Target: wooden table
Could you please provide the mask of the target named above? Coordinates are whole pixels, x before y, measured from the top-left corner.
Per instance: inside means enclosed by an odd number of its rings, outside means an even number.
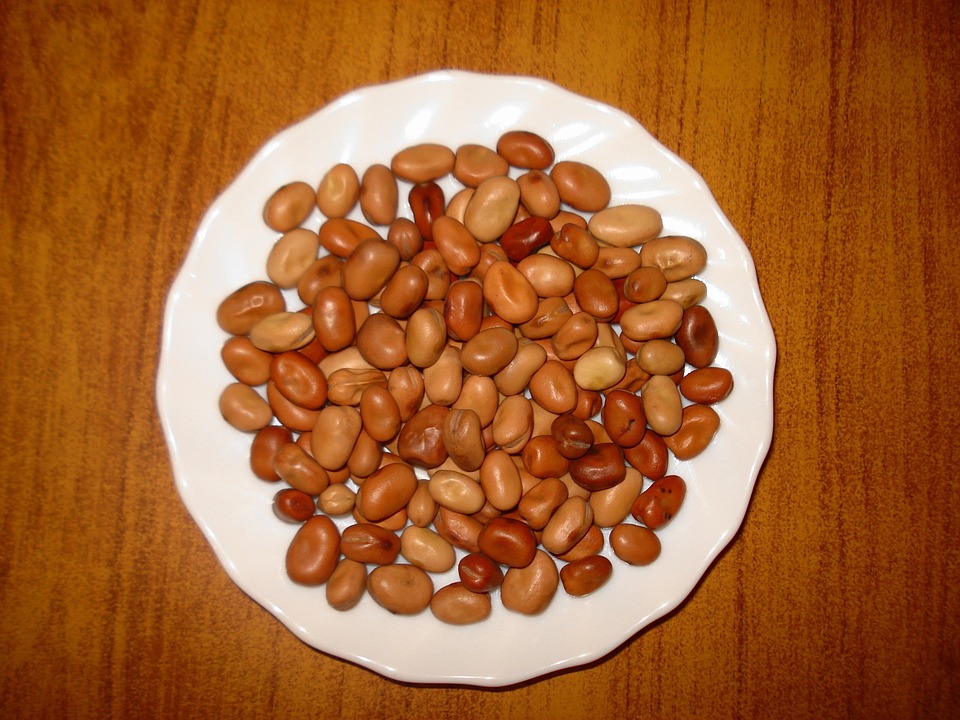
[[[477,718],[670,717],[949,717],[960,708],[960,611],[958,332],[960,246],[955,197],[960,175],[957,14],[948,0],[797,2],[417,2],[38,2],[7,3],[0,13],[2,239],[0,243],[0,363],[5,389],[0,407],[4,496],[0,506],[1,705],[3,717],[470,717]],[[205,209],[269,136],[357,86],[443,68],[538,76],[627,111],[701,173],[751,250],[779,345],[774,441],[741,532],[684,606],[596,665],[500,691],[402,685],[310,649],[231,583],[177,496],[153,396],[165,296]]]

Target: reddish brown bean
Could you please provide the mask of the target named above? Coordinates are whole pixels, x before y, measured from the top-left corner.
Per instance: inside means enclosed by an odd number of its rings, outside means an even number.
[[[497,141],[497,153],[504,157],[513,167],[529,169],[546,169],[553,164],[555,156],[554,150],[548,141],[541,136],[529,131],[514,130],[505,132]]]
[[[392,613],[399,615],[416,615],[427,608],[434,593],[434,586],[429,574],[415,566],[406,564],[379,565],[369,574],[367,588],[370,596],[380,605]]]
[[[426,297],[429,286],[429,280],[425,272],[416,265],[408,264],[399,268],[392,278],[388,281],[379,297],[379,304],[382,311],[394,318],[405,319],[418,309]]]
[[[263,219],[267,226],[279,232],[286,232],[295,228],[307,219],[315,206],[316,196],[314,188],[310,185],[301,181],[294,181],[277,189],[266,202],[263,212]]]
[[[330,518],[323,514],[313,516],[302,525],[289,545],[285,559],[286,571],[291,580],[302,585],[315,586],[320,585],[327,581],[336,567],[340,550],[340,535],[336,526]]]
[[[382,467],[364,480],[358,495],[357,505],[360,512],[364,517],[373,522],[384,520],[405,507],[412,497],[418,486],[417,478],[411,467],[402,463],[391,463]]]
[[[595,443],[582,457],[570,461],[570,474],[573,480],[581,487],[590,491],[598,491],[612,487],[623,481],[625,474],[624,456],[622,448],[617,444],[610,442]]]
[[[306,493],[293,488],[286,488],[281,490],[274,496],[272,504],[275,515],[283,521],[298,524],[306,521],[316,513],[317,507],[312,497]]]
[[[679,511],[685,497],[686,485],[682,478],[676,475],[668,475],[654,481],[650,487],[641,493],[633,504],[630,512],[637,521],[642,523],[652,530],[660,529],[668,523]]]
[[[676,332],[675,337],[676,344],[683,350],[686,362],[696,368],[706,368],[715,360],[719,346],[719,334],[712,314],[704,306],[698,305],[686,309],[683,313],[680,325]]]
[[[398,187],[396,178],[389,168],[381,164],[372,164],[364,173],[359,190],[359,200],[362,213],[368,222],[378,225],[389,225],[396,217],[398,209]]]
[[[427,468],[437,467],[447,459],[448,455],[443,443],[443,425],[450,408],[431,403],[418,412],[405,423],[398,436],[398,453],[403,460],[412,464]]]
[[[480,532],[478,538],[478,546],[481,552],[495,562],[511,567],[524,567],[532,561],[537,550],[537,539],[530,527],[521,521],[502,517],[498,517],[489,521]]]
[[[429,241],[434,239],[434,224],[436,220],[443,216],[445,201],[443,190],[436,182],[426,181],[415,184],[411,189],[407,199],[414,217],[414,222],[423,239]]]
[[[377,525],[369,523],[361,523],[346,527],[341,533],[340,550],[345,557],[363,564],[386,565],[394,562],[400,554],[400,539],[396,533]]]
[[[613,567],[609,559],[601,555],[590,555],[574,561],[564,566],[560,571],[560,580],[566,592],[570,595],[576,597],[582,597],[594,592],[604,585],[612,575]]]
[[[503,571],[499,565],[482,553],[471,553],[464,556],[458,563],[458,575],[462,584],[474,593],[487,593],[499,587],[503,580]]]
[[[270,482],[278,481],[280,477],[275,468],[275,460],[281,449],[287,444],[292,442],[293,436],[290,430],[282,426],[276,425],[267,425],[257,432],[252,442],[250,452],[250,465],[253,472],[259,479]]]
[[[610,534],[610,545],[617,557],[629,564],[639,566],[648,565],[658,558],[661,552],[661,543],[656,534],[648,528],[638,525],[623,523],[614,527]]]
[[[714,404],[726,398],[732,390],[734,382],[731,372],[725,368],[717,367],[703,367],[695,370],[685,375],[680,381],[679,388],[682,395],[692,402],[705,405]]]
[[[646,420],[641,399],[634,393],[624,390],[612,390],[607,395],[601,417],[603,425],[611,439],[622,447],[633,447],[639,443],[647,429]]]
[[[500,244],[506,254],[508,259],[514,262],[518,262],[545,245],[549,244],[553,236],[553,230],[548,220],[541,217],[532,216],[510,226],[500,237]]]
[[[663,437],[664,442],[676,458],[682,461],[694,458],[706,449],[712,441],[720,427],[720,417],[714,409],[707,405],[692,404],[683,408],[680,427],[674,434]]]
[[[246,335],[257,323],[265,318],[286,310],[285,300],[280,290],[275,284],[264,281],[256,281],[245,285],[232,293],[219,304],[217,312],[217,324],[225,331],[234,335]]]

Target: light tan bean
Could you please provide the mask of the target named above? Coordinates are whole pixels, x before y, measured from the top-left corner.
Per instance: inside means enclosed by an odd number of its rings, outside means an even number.
[[[315,336],[313,321],[310,315],[300,312],[292,312],[285,311],[269,315],[260,320],[250,329],[249,337],[254,346],[261,350],[276,353],[299,349],[311,342]]]
[[[460,357],[460,350],[452,346],[446,346],[442,351],[437,361],[423,370],[425,393],[430,402],[442,406],[451,406],[459,397],[462,389],[463,375],[463,367]]]
[[[454,177],[467,187],[476,188],[481,182],[490,177],[501,175],[507,175],[509,168],[508,162],[501,156],[485,146],[476,144],[464,144],[459,147],[455,154],[455,162],[453,170]]]
[[[644,341],[659,338],[666,338],[672,336],[680,325],[684,311],[680,304],[672,300],[657,299],[653,301],[632,306],[622,314],[620,322],[622,330],[627,338],[636,341]]]
[[[434,309],[422,307],[410,316],[406,329],[406,342],[408,358],[413,365],[422,368],[428,367],[437,362],[446,347],[447,339],[446,325],[441,313]]]
[[[527,615],[535,615],[544,611],[552,600],[559,585],[559,573],[554,559],[542,550],[537,550],[533,561],[524,568],[508,568],[500,589],[501,600],[506,608],[512,611]]]
[[[592,348],[579,357],[574,367],[573,375],[578,386],[586,390],[600,391],[613,387],[623,378],[626,371],[626,365],[621,354],[611,347],[606,346]]]
[[[654,375],[646,383],[641,390],[641,398],[648,425],[661,436],[671,435],[679,430],[682,420],[682,403],[680,394],[676,384],[670,377],[661,375]]]
[[[504,511],[512,510],[519,503],[522,493],[522,488],[519,470],[512,460],[511,456],[502,450],[494,449],[485,456],[480,468],[480,484],[489,503],[499,510]]]
[[[254,432],[268,425],[273,418],[273,412],[267,401],[255,390],[246,384],[237,382],[227,385],[219,397],[219,410],[224,419],[233,427],[244,432]]]
[[[403,149],[394,156],[391,161],[391,168],[396,176],[412,183],[418,183],[436,180],[452,172],[455,164],[455,153],[449,148],[443,145],[434,143],[423,143]]]
[[[507,322],[517,325],[524,323],[533,318],[539,305],[539,299],[535,289],[519,270],[508,261],[497,261],[489,266],[484,277],[483,296],[492,311]]]
[[[540,169],[535,169],[521,175],[517,179],[521,194],[521,203],[527,208],[531,215],[551,219],[559,212],[561,204],[559,192],[555,184],[549,174]]]
[[[543,530],[541,541],[543,548],[552,554],[557,555],[564,554],[570,550],[582,539],[593,523],[593,513],[591,505],[582,497],[574,496],[567,499],[553,514]]]
[[[406,564],[394,564],[375,567],[368,577],[368,592],[377,603],[392,613],[399,615],[416,615],[428,607],[434,592],[433,581],[425,571],[415,566]]]
[[[639,246],[659,236],[663,229],[662,217],[655,208],[638,204],[625,204],[601,209],[592,216],[588,224],[589,231],[598,239],[610,245],[622,248]]]
[[[573,268],[569,262],[559,257],[542,252],[538,252],[528,256],[518,263],[517,268],[527,279],[541,298],[556,297],[563,298],[572,292],[576,276]]]
[[[493,379],[485,376],[471,375],[464,378],[460,395],[457,400],[452,406],[452,410],[471,409],[477,414],[481,428],[486,428],[492,423],[499,405],[498,389]]]
[[[653,339],[644,343],[636,356],[637,365],[649,375],[671,375],[684,367],[685,361],[684,351],[677,344],[665,339]]]
[[[532,432],[533,420],[533,409],[528,398],[522,395],[512,395],[507,397],[502,401],[492,424],[494,442],[509,454],[517,454],[521,452]]]
[[[456,554],[452,545],[433,530],[412,525],[404,529],[400,537],[400,553],[408,562],[428,572],[435,573],[443,573],[453,568],[456,563]]]
[[[704,282],[696,278],[689,278],[668,283],[660,298],[666,300],[672,300],[678,303],[685,309],[687,309],[703,302],[707,295],[707,288]]]
[[[566,203],[575,209],[587,212],[598,212],[605,208],[611,199],[611,191],[607,180],[599,170],[582,162],[570,160],[556,162],[550,171],[550,175],[556,185],[562,201]]]
[[[359,198],[360,180],[354,168],[348,164],[340,163],[332,167],[321,180],[317,190],[316,203],[322,214],[328,218],[345,218],[355,206]]]
[[[327,470],[336,470],[345,466],[362,428],[362,424],[359,413],[356,409],[351,407],[330,405],[320,410],[311,434],[311,451],[317,462]]]
[[[519,341],[516,353],[510,363],[493,377],[497,390],[504,395],[516,395],[524,392],[531,378],[547,360],[547,353],[543,347],[524,338]]]
[[[492,603],[489,593],[481,592],[473,592],[460,582],[455,582],[441,588],[435,593],[430,603],[430,609],[434,616],[443,622],[454,625],[466,625],[484,621],[492,612]]]
[[[471,197],[464,211],[463,223],[478,242],[486,243],[494,241],[500,237],[514,221],[520,201],[520,189],[516,181],[506,176],[490,177],[479,184]]]
[[[683,236],[665,236],[648,241],[641,250],[641,261],[644,266],[653,266],[660,269],[668,283],[690,278],[700,272],[706,267],[707,255],[705,247],[698,241],[692,238]]]
[[[629,515],[634,502],[641,492],[644,480],[642,474],[634,468],[628,467],[623,481],[612,487],[591,493],[589,503],[593,513],[593,521],[598,527],[605,528],[612,527],[624,521]]]
[[[378,238],[369,238],[360,242],[347,259],[342,268],[343,289],[352,300],[369,300],[382,290],[399,267],[400,259],[399,251],[394,245]]]
[[[317,258],[320,246],[318,237],[316,233],[306,228],[293,228],[278,239],[267,258],[266,267],[267,275],[279,288],[295,288],[300,278]]]
[[[481,486],[471,478],[459,472],[447,470],[436,470],[430,478],[428,486],[431,495],[440,506],[458,512],[469,515],[479,511],[484,506],[485,498]]]
[[[348,515],[353,512],[355,505],[356,497],[354,492],[346,485],[339,483],[335,483],[330,485],[319,494],[318,501],[318,507],[326,514],[334,517]]]
[[[629,564],[639,566],[648,565],[658,558],[661,552],[661,543],[656,534],[648,528],[633,524],[623,523],[615,526],[610,533],[610,545],[617,557]]]

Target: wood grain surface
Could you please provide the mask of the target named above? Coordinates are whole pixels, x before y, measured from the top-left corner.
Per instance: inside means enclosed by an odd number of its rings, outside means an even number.
[[[0,713],[7,718],[469,717],[474,718],[947,718],[960,711],[960,543],[958,311],[960,144],[960,21],[951,0],[733,0],[400,2],[11,0],[0,7],[0,333],[2,498],[0,502]],[[778,344],[774,440],[741,531],[684,605],[595,665],[501,690],[406,685],[313,651],[231,583],[177,495],[153,396],[164,299],[206,208],[269,137],[347,91],[440,68],[538,76],[629,113],[701,173],[752,252]]]

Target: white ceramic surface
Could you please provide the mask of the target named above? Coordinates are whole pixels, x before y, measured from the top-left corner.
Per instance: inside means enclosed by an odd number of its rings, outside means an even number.
[[[741,525],[760,467],[771,443],[775,343],[749,252],[716,203],[701,177],[655,140],[629,115],[537,79],[444,71],[354,91],[271,139],[209,209],[168,296],[156,393],[178,492],[232,580],[305,642],[322,651],[402,681],[504,686],[600,659],[683,602]],[[575,600],[560,590],[545,613],[532,618],[506,611],[495,597],[493,615],[485,622],[464,628],[441,624],[428,611],[415,617],[394,617],[366,597],[355,610],[340,614],[326,606],[323,589],[298,587],[285,576],[282,560],[296,527],[277,521],[270,508],[276,486],[257,480],[248,468],[249,437],[230,428],[218,414],[218,393],[231,380],[218,355],[226,336],[215,323],[215,309],[225,296],[247,282],[265,278],[264,260],[277,236],[260,220],[263,203],[276,187],[296,179],[316,184],[333,163],[349,162],[361,171],[374,162],[388,163],[395,151],[417,142],[439,142],[454,147],[471,141],[494,147],[498,136],[508,129],[529,129],[549,139],[560,159],[580,159],[601,169],[611,181],[614,203],[639,202],[655,206],[664,216],[665,234],[685,234],[699,239],[709,251],[709,266],[700,276],[709,288],[705,305],[715,317],[722,341],[716,364],[729,368],[735,376],[735,392],[717,407],[723,424],[712,446],[691,462],[672,461],[670,469],[687,479],[688,494],[680,515],[661,532],[663,555],[647,568],[628,567],[613,557],[615,570],[611,582],[591,596]],[[455,579],[454,571],[436,580],[437,587]],[[319,214],[307,224],[319,226]]]

